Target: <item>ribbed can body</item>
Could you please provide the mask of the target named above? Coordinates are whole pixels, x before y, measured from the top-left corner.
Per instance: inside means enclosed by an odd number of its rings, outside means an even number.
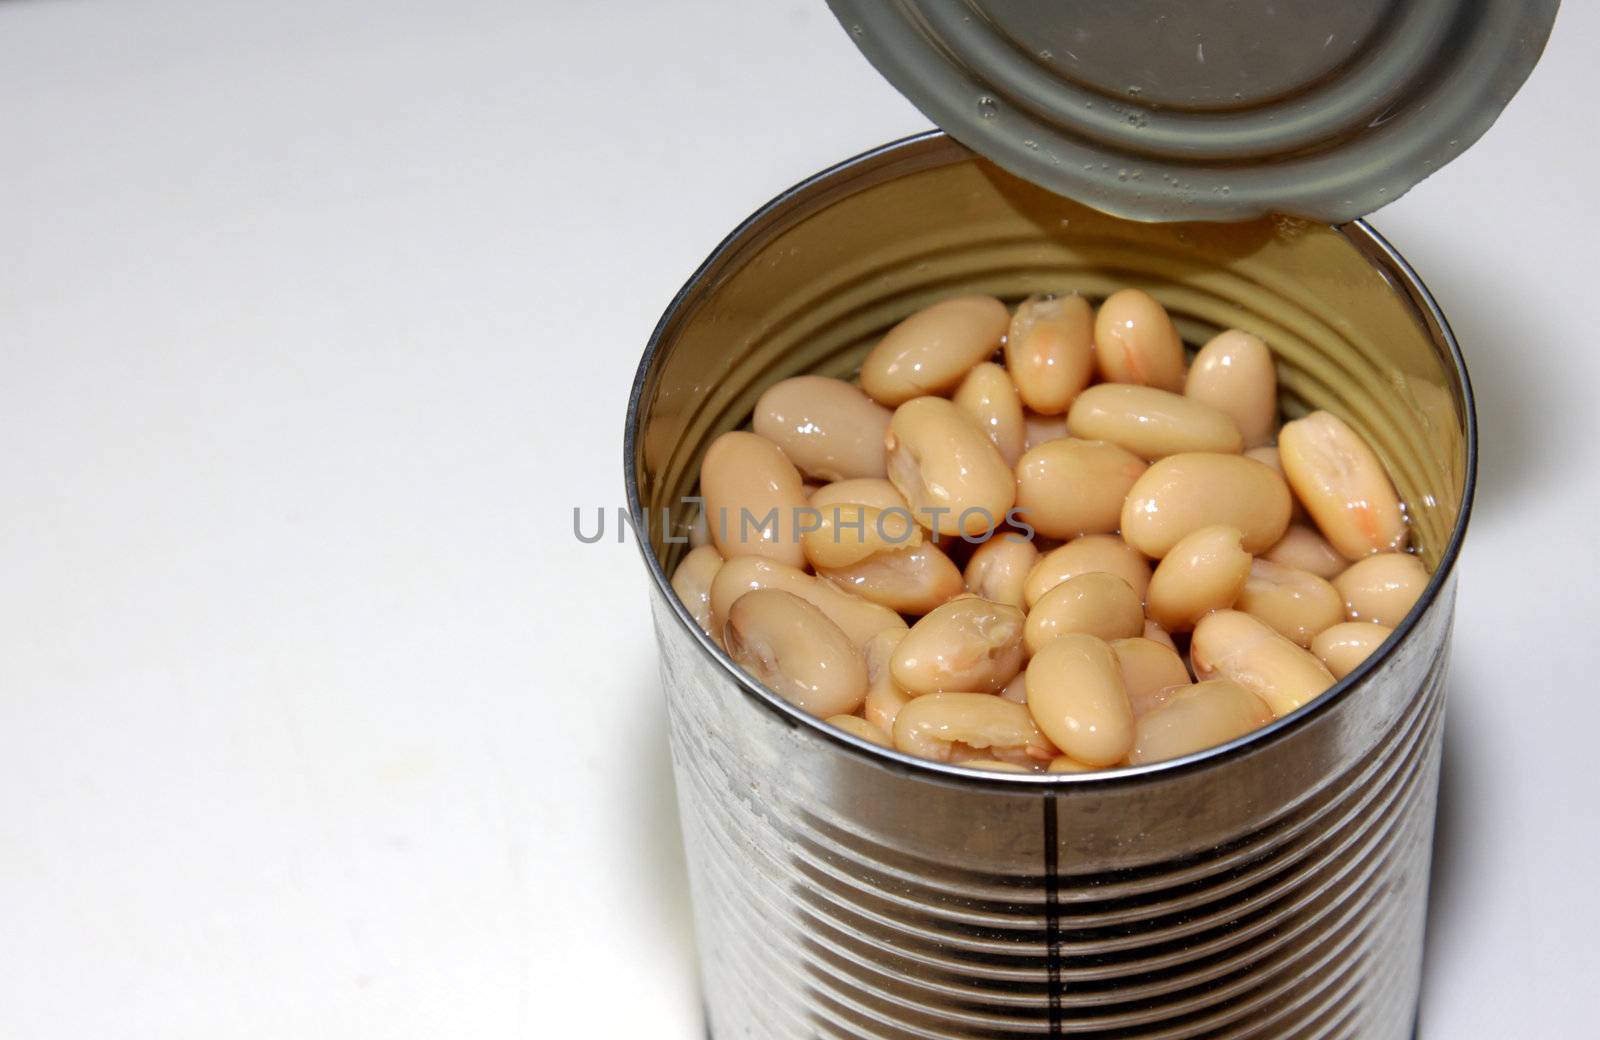
[[[1446,324],[1414,273],[1365,223],[1331,227],[1282,217],[1234,225],[1151,225],[1119,220],[1041,191],[935,134],[896,143],[841,164],[780,196],[731,234],[676,297],[654,332],[632,391],[625,440],[629,505],[649,573],[709,1023],[715,1040],[1111,1038],[1401,1038],[1411,1035],[1417,1001],[1439,760],[1444,671],[1459,552],[1472,496],[1475,444],[1470,385]],[[1318,699],[1242,740],[1180,760],[1097,774],[1003,775],[914,760],[823,725],[749,680],[672,596],[667,575],[685,550],[700,459],[714,438],[745,423],[764,388],[801,372],[849,377],[885,331],[914,310],[957,292],[986,292],[1012,304],[1036,292],[1081,292],[1094,299],[1135,284],[1160,300],[1191,347],[1230,327],[1259,334],[1276,357],[1280,407],[1290,416],[1326,408],[1348,421],[1378,453],[1407,507],[1412,547],[1433,573],[1428,589],[1385,647]]]
[[[1049,792],[947,784],[868,761],[853,749],[828,743],[753,705],[681,626],[663,599],[655,603],[676,776],[691,877],[706,1002],[713,1037],[793,1038],[1232,1037],[1390,1039],[1410,1036],[1417,998],[1440,747],[1444,665],[1452,595],[1447,589],[1419,622],[1408,643],[1333,711],[1220,767]]]

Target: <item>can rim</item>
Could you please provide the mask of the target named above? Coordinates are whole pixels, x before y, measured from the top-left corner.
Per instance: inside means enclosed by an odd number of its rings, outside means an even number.
[[[1340,701],[1405,642],[1452,575],[1470,519],[1476,488],[1478,455],[1475,399],[1463,356],[1451,328],[1427,286],[1400,253],[1363,217],[1334,227],[1366,248],[1376,263],[1386,264],[1438,331],[1461,389],[1464,409],[1466,465],[1459,513],[1439,562],[1421,596],[1378,652],[1307,704],[1239,738],[1184,756],[1140,765],[1078,773],[1029,774],[978,770],[916,757],[853,736],[787,702],[748,675],[701,629],[672,589],[669,577],[643,538],[634,539],[658,592],[664,595],[678,623],[689,631],[699,649],[756,701],[785,721],[884,767],[938,781],[1022,791],[1037,789],[1059,790],[1082,784],[1102,786],[1160,779],[1218,764],[1290,735]],[[930,130],[885,143],[832,165],[783,190],[738,224],[712,251],[674,295],[650,334],[630,389],[623,442],[624,479],[630,519],[636,532],[647,529],[635,468],[643,393],[668,328],[710,272],[775,212],[801,195],[819,193],[837,185],[863,165],[931,145],[947,145],[969,152],[941,130]]]

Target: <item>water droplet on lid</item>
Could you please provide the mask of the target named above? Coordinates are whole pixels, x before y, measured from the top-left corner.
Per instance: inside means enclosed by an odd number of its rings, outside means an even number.
[[[998,111],[998,105],[992,97],[984,96],[978,99],[978,110],[981,117],[986,119],[994,117]]]
[[[1127,93],[1131,96],[1139,96],[1142,92],[1142,88],[1136,85],[1130,85],[1127,89]]]
[[[864,28],[859,24],[854,24],[849,28],[853,35],[859,36],[864,35]]]
[[[1038,142],[1032,139],[1025,139],[1022,143],[1028,148],[1035,151],[1039,150],[1039,146]]]
[[[1222,185],[1220,189],[1220,193],[1224,195],[1229,195],[1231,188],[1227,185]]]
[[[1053,59],[1053,54],[1051,50],[1047,49],[1043,49],[1038,52],[1039,58],[1047,61]]]

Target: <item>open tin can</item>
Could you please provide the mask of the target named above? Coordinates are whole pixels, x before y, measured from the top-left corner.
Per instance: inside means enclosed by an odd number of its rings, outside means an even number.
[[[779,196],[731,233],[673,300],[650,339],[629,400],[625,441],[627,498],[648,567],[710,1032],[717,1038],[834,1038],[1401,1038],[1412,1034],[1418,1001],[1455,569],[1473,495],[1475,428],[1468,376],[1446,322],[1414,272],[1370,226],[1271,215],[1226,223],[1157,223],[1115,217],[1040,187],[934,131],[844,161]],[[1124,285],[1143,288],[1164,305],[1191,346],[1230,326],[1258,334],[1274,351],[1285,414],[1327,409],[1347,420],[1379,453],[1408,509],[1412,542],[1433,573],[1426,591],[1383,649],[1313,702],[1242,739],[1173,761],[1088,774],[990,774],[909,757],[830,728],[753,682],[697,627],[667,579],[683,552],[701,456],[715,437],[744,423],[765,387],[803,372],[849,377],[883,332],[916,309],[958,292],[988,293],[1012,304],[1033,293],[1078,291],[1097,299]]]

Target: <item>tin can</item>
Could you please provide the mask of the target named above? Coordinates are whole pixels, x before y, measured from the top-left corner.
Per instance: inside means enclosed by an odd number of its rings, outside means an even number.
[[[1448,326],[1414,272],[1364,221],[1335,226],[1278,217],[1237,224],[1149,224],[1117,219],[1048,193],[932,132],[848,160],[782,194],[731,233],[673,300],[647,346],[629,402],[625,443],[627,496],[648,568],[710,1031],[714,1037],[795,1038],[1397,1038],[1411,1035],[1417,1006],[1456,560],[1472,499],[1475,435],[1470,386]],[[1179,760],[1097,774],[991,775],[911,758],[829,728],[756,685],[694,624],[667,584],[696,506],[689,500],[706,445],[744,422],[765,386],[800,372],[849,376],[879,335],[911,311],[958,291],[986,292],[1013,302],[1035,291],[1105,293],[1132,284],[1161,300],[1191,345],[1228,326],[1258,333],[1276,352],[1285,410],[1331,409],[1355,426],[1383,457],[1408,508],[1414,543],[1432,570],[1431,584],[1387,647],[1314,702],[1247,737]]]

